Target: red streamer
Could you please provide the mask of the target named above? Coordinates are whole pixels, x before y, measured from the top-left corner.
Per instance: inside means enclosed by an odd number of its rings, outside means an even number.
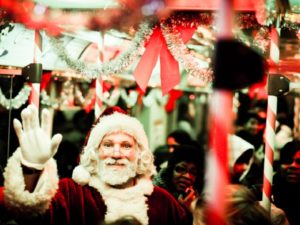
[[[51,79],[51,72],[45,72],[42,76],[40,89],[41,91],[45,90],[47,86]]]
[[[180,81],[180,72],[178,63],[170,52],[168,48],[165,40],[160,29],[161,28],[155,28],[149,40],[146,44],[146,49],[139,62],[134,72],[134,76],[137,83],[143,92],[145,92],[147,86],[152,73],[153,69],[157,62],[158,56],[160,56],[160,65],[161,87],[163,95],[164,95],[174,88]],[[186,43],[192,36],[196,28],[196,27],[187,28],[185,27],[177,27],[177,28],[181,35],[183,42]]]
[[[177,90],[172,90],[169,92],[169,96],[167,104],[165,106],[166,112],[168,113],[172,112],[175,108],[177,99],[178,99],[183,95],[183,91]]]

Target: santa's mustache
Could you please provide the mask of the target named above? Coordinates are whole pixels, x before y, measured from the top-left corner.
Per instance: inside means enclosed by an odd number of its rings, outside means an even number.
[[[120,165],[125,166],[130,164],[129,160],[127,159],[118,159],[108,158],[104,160],[103,161],[104,165]]]

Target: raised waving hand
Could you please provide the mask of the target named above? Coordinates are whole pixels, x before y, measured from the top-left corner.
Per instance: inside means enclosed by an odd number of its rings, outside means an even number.
[[[39,170],[43,169],[46,162],[55,155],[62,139],[62,134],[56,134],[51,138],[47,131],[49,130],[50,122],[50,114],[48,110],[44,109],[42,112],[41,125],[39,119],[39,114],[37,108],[33,105],[29,105],[28,107],[21,111],[22,124],[18,119],[14,119],[13,123],[15,131],[17,135],[20,145],[22,158],[21,159],[21,163],[27,167],[34,168]]]

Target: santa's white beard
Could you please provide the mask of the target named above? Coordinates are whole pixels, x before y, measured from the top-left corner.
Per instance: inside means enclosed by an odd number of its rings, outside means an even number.
[[[109,158],[104,160],[100,160],[99,167],[99,175],[101,180],[105,183],[106,183],[110,185],[119,185],[124,184],[130,180],[130,178],[132,178],[136,176],[137,164],[136,162],[131,162],[126,159],[114,160],[116,159]],[[121,164],[125,165],[121,168],[113,168],[108,165],[112,165],[114,164]]]

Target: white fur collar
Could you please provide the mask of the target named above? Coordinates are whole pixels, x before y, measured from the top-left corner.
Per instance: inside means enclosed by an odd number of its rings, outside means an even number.
[[[143,225],[147,225],[149,221],[148,214],[147,215],[148,208],[146,195],[150,195],[153,191],[153,185],[150,179],[143,178],[139,179],[136,185],[132,187],[124,189],[118,189],[112,188],[104,183],[97,177],[93,176],[88,184],[98,190],[101,194],[104,200],[107,207],[107,212],[105,216],[105,221],[110,222],[120,218],[124,216],[133,216],[140,221]]]

